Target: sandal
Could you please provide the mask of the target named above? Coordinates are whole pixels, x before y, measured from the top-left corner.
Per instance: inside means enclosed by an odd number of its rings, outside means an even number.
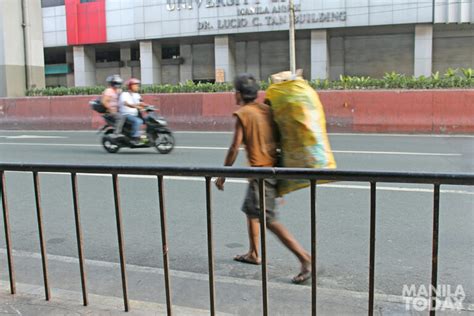
[[[310,270],[306,270],[301,272],[292,279],[292,283],[297,284],[301,284],[305,282],[310,279],[311,279],[312,275]]]
[[[248,258],[250,257],[246,254],[244,255],[238,255],[234,257],[234,260],[238,262],[243,263],[255,265],[260,265],[261,263],[260,259],[259,259],[256,261]]]

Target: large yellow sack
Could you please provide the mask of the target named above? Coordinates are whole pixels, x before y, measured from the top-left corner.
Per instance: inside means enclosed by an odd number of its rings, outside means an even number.
[[[336,164],[327,135],[325,114],[318,95],[314,89],[303,79],[297,78],[298,79],[271,84],[266,93],[266,98],[271,102],[271,106],[273,110],[274,119],[279,129],[281,137],[282,160],[280,166],[291,168],[315,168],[332,169],[336,168]],[[281,180],[278,184],[278,192],[280,196],[305,187],[309,186],[309,180]]]

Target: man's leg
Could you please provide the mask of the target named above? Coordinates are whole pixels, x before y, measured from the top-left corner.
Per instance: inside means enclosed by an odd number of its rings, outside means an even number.
[[[238,255],[234,257],[234,260],[245,263],[256,264],[260,264],[261,260],[259,256],[259,240],[260,224],[258,218],[252,218],[247,216],[247,225],[249,241],[249,249],[247,253],[242,255]]]
[[[254,218],[247,217],[247,221],[249,240],[249,249],[248,256],[253,260],[256,262],[260,262],[259,253],[259,242],[260,224],[258,219]]]
[[[135,116],[131,115],[125,115],[126,119],[128,119],[131,124],[131,137],[135,140],[140,137],[140,132],[139,132],[142,120]]]
[[[114,114],[115,122],[114,131],[115,135],[118,135],[122,133],[123,126],[125,122],[126,118],[126,116],[120,114],[120,113],[116,113]]]
[[[133,130],[133,137],[138,138],[140,137],[140,128],[142,121],[139,117],[136,116],[132,116]]]
[[[300,273],[293,280],[293,282],[298,283],[303,282],[310,277],[311,267],[311,257],[309,253],[304,250],[304,249],[289,231],[280,223],[276,221],[272,221],[267,224],[268,229],[277,236],[282,243],[297,257],[301,264],[301,269]]]

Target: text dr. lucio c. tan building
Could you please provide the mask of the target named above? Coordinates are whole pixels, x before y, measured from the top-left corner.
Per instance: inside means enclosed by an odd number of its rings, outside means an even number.
[[[141,79],[144,84],[185,82],[189,80],[200,81],[231,80],[236,73],[250,72],[265,80],[269,75],[289,68],[288,18],[288,0],[0,0],[0,96],[22,95],[26,87],[61,86],[88,86],[103,84],[108,74],[119,73],[125,78],[133,76]],[[392,71],[418,76],[457,67],[474,67],[474,0],[295,0],[296,16],[296,40],[297,68],[303,68],[307,79],[335,79],[342,75],[360,75],[378,77]]]

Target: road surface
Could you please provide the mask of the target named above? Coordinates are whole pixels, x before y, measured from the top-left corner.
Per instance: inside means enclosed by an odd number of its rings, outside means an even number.
[[[117,154],[107,154],[100,146],[98,136],[92,132],[1,131],[0,136],[0,162],[82,163],[138,165],[142,164],[184,166],[221,166],[232,135],[228,133],[181,132],[176,134],[178,148],[169,155],[160,155],[152,149],[123,150]],[[432,218],[432,185],[380,184],[377,189],[376,293],[401,296],[404,285],[428,285],[430,281]],[[369,189],[367,183],[334,183],[318,188],[317,202],[318,262],[318,286],[328,289],[355,292],[368,292]],[[348,170],[442,172],[474,173],[474,136],[391,135],[373,134],[331,134],[330,138],[339,169]],[[172,178],[165,181],[171,269],[179,274],[206,275],[207,271],[205,188],[202,179],[186,178]],[[443,185],[441,197],[439,263],[439,283],[464,287],[467,302],[474,303],[474,188]],[[162,260],[156,179],[137,176],[120,177],[120,187],[124,218],[127,264],[138,267],[162,268]],[[252,282],[260,279],[260,268],[234,263],[232,257],[247,250],[245,219],[240,210],[246,187],[245,180],[230,180],[223,192],[213,190],[216,275]],[[104,175],[79,175],[81,217],[84,233],[85,254],[88,259],[108,263],[118,262],[118,257],[111,177]],[[32,181],[32,175],[27,173],[7,173],[7,188],[10,210],[13,248],[25,256],[18,260],[24,262],[17,270],[18,279],[27,283],[40,282],[40,265],[32,273],[27,259],[35,257],[39,250]],[[63,258],[77,258],[70,182],[70,178],[63,174],[41,174],[41,189],[48,254]],[[310,249],[309,190],[302,190],[286,196],[279,209],[280,219],[306,248]],[[271,282],[286,285],[298,269],[297,261],[272,237],[268,237],[269,277]],[[208,302],[190,303],[182,298],[182,304],[206,308]],[[245,157],[242,151],[236,165],[245,166]],[[2,278],[6,279],[6,269],[2,268]],[[0,243],[4,248],[4,237],[2,232]],[[95,289],[100,292],[101,287],[99,283]]]

